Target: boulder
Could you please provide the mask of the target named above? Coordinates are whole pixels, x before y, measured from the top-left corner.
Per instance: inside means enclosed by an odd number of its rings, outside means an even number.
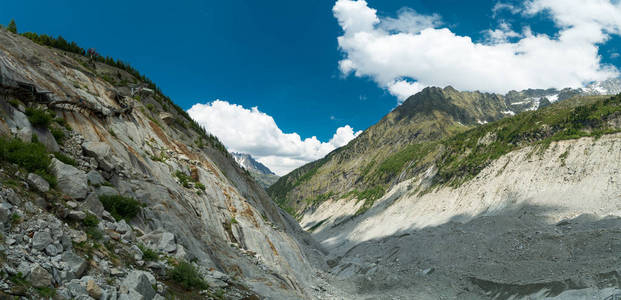
[[[156,284],[154,276],[144,271],[131,271],[123,280],[120,286],[119,291],[121,295],[119,295],[119,299],[141,299],[152,300],[156,294],[156,291],[154,290],[152,285]]]
[[[168,232],[161,229],[159,229],[151,232],[140,237],[139,240],[151,247],[166,253],[170,253],[174,252],[177,248],[175,241],[175,237],[173,233]]]
[[[60,151],[60,148],[55,138],[50,132],[47,128],[43,128],[33,127],[32,132],[32,134],[36,135],[39,142],[43,144],[49,152],[56,152]]]
[[[33,173],[29,173],[27,177],[27,182],[38,191],[40,192],[44,192],[44,193],[49,191],[50,187],[49,183],[39,175]]]
[[[102,297],[103,293],[102,289],[99,287],[93,279],[89,279],[86,284],[86,290],[90,296],[94,298],[95,299],[99,299]]]
[[[101,186],[97,188],[96,191],[97,196],[110,196],[119,195],[119,193],[115,188],[108,186]]]
[[[100,218],[102,217],[105,209],[103,205],[99,199],[99,196],[95,193],[90,193],[82,205],[82,208],[88,210]]]
[[[10,203],[6,202],[2,202],[1,204],[0,202],[0,223],[4,224],[8,224],[10,222],[11,216],[11,212],[12,206]]]
[[[65,194],[75,199],[84,199],[88,191],[87,178],[86,173],[70,165],[62,163],[62,162],[54,158],[52,161],[51,166],[52,173],[56,176],[58,188]]]
[[[45,269],[38,264],[34,264],[31,269],[30,272],[30,281],[32,282],[32,286],[36,288],[40,288],[47,287],[51,286],[52,282],[52,275]]]
[[[105,171],[109,172],[114,170],[119,163],[118,159],[112,155],[111,149],[109,145],[105,143],[101,142],[86,142],[82,144],[83,152],[87,155],[93,157],[98,161],[99,167]]]
[[[104,182],[105,184],[105,180],[102,175],[98,172],[94,170],[92,170],[87,173],[87,178],[88,182],[92,185],[96,185],[98,186],[103,184]]]
[[[87,267],[87,262],[81,257],[72,252],[68,251],[62,254],[61,260],[65,264],[66,268],[64,269],[68,271],[68,277],[73,278],[79,278],[85,271]]]
[[[47,247],[47,246],[53,242],[52,238],[49,232],[45,231],[38,231],[33,235],[32,244],[32,248],[41,251]]]
[[[132,230],[130,226],[127,224],[125,220],[122,220],[118,222],[117,221],[115,229],[118,233],[123,234],[124,234],[131,231]]]
[[[73,220],[84,220],[86,217],[86,213],[82,211],[76,210],[71,210],[68,214],[68,218],[72,219]]]

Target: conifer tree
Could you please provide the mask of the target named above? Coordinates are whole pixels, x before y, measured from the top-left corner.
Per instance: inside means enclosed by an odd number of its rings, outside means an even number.
[[[17,34],[17,27],[15,22],[14,19],[12,19],[9,24],[7,29],[11,32]]]

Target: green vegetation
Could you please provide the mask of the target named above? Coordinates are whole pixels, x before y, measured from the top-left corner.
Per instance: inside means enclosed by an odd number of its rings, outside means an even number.
[[[140,249],[143,254],[143,259],[146,261],[153,261],[158,259],[159,255],[157,252],[150,248],[149,248],[142,244],[138,244],[139,249]]]
[[[53,187],[56,185],[56,178],[50,172],[49,168],[51,161],[43,144],[37,142],[29,143],[25,143],[18,139],[9,139],[5,137],[0,137],[0,161],[3,161],[15,164],[25,169],[29,172],[35,173],[42,177]]]
[[[315,206],[331,198],[336,195],[334,192],[330,191],[330,192],[318,195],[318,196],[314,198],[310,198],[305,200],[307,204],[308,204],[311,206]]]
[[[554,141],[573,139],[588,136],[598,137],[604,134],[618,132],[619,129],[610,127],[607,121],[609,117],[619,116],[621,112],[621,94],[614,97],[602,100],[597,100],[577,106],[572,106],[571,102],[552,105],[540,110],[526,112],[469,130],[451,137],[442,142],[445,148],[441,157],[437,163],[439,170],[435,180],[435,184],[448,184],[452,186],[457,186],[474,177],[491,162],[503,155],[524,146],[538,144],[543,151]],[[489,143],[479,143],[485,137],[490,139]]]
[[[95,240],[99,240],[103,238],[103,233],[99,230],[97,226],[99,223],[99,219],[95,215],[88,213],[87,214],[84,220],[82,220],[82,224],[84,225],[85,229],[85,231],[90,238]]]
[[[230,223],[233,224],[238,224],[238,221],[233,217],[231,217]]]
[[[205,191],[206,187],[201,183],[200,182],[196,182],[195,185],[196,188],[202,191]]]
[[[168,275],[170,279],[176,282],[188,290],[203,290],[208,288],[208,284],[204,281],[198,271],[194,266],[189,263],[182,261],[169,271]]]
[[[8,103],[15,107],[18,107],[20,105],[20,101],[14,98],[13,98],[9,100],[8,99]]]
[[[31,107],[27,108],[26,109],[25,113],[28,117],[28,119],[33,126],[43,128],[48,128],[52,121],[54,119],[52,115],[47,112],[47,111],[35,108],[29,108]]]
[[[18,31],[17,28],[16,24],[14,19],[11,19],[11,20],[8,26],[7,25],[7,30],[15,34],[17,34]]]
[[[135,217],[139,212],[142,205],[136,200],[132,198],[115,195],[105,195],[98,197],[106,210],[118,221],[124,219],[128,221]]]
[[[36,288],[37,293],[43,298],[47,299],[54,298],[54,297],[56,294],[56,289],[51,287],[44,287],[40,288]]]
[[[62,143],[66,137],[64,132],[62,129],[55,127],[50,128],[51,135],[53,135],[55,139],[58,143]]]
[[[61,152],[55,152],[54,155],[55,158],[64,163],[69,165],[76,166],[77,166],[77,162],[72,158],[68,156]]]
[[[184,172],[177,170],[174,174],[179,180],[182,186],[183,186],[186,188],[187,188],[191,187],[189,182],[192,181],[192,178],[184,173]]]

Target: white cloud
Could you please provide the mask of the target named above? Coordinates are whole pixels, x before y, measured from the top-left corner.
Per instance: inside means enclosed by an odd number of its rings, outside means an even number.
[[[515,32],[508,23],[501,22],[499,26],[486,31],[488,38],[485,42],[474,42],[469,36],[459,36],[447,28],[439,28],[439,17],[418,15],[412,10],[403,10],[397,19],[379,18],[375,9],[369,7],[364,0],[338,0],[333,7],[333,13],[343,30],[343,35],[338,37],[338,44],[345,57],[338,64],[343,75],[353,74],[359,77],[369,76],[381,87],[386,89],[402,101],[413,92],[430,85],[441,86],[449,85],[462,90],[479,90],[504,93],[511,89],[580,87],[591,81],[608,79],[620,75],[616,67],[602,64],[598,53],[599,45],[607,41],[611,35],[618,35],[621,27],[621,4],[603,0],[535,0],[524,2],[523,13],[526,17],[545,12],[552,18],[559,30],[554,36],[532,33],[529,27],[522,28],[521,33]],[[495,11],[507,9],[514,13],[520,12],[517,7],[497,3]],[[433,20],[413,22],[409,28],[404,20]]]
[[[321,158],[331,151],[345,144],[362,132],[356,132],[348,125],[338,128],[329,142],[321,142],[314,136],[310,138],[303,139],[296,133],[283,133],[272,117],[260,111],[255,107],[247,109],[240,105],[232,104],[226,101],[216,100],[210,103],[193,105],[188,111],[189,115],[209,132],[217,136],[230,151],[249,153],[276,173],[282,175],[308,162]]]
[[[499,11],[503,11],[506,10],[513,14],[517,14],[522,10],[514,5],[507,3],[497,2],[492,9],[493,15],[495,17],[496,17]]]

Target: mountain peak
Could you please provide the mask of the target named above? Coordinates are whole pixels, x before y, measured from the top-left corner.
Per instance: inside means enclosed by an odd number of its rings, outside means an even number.
[[[268,167],[254,159],[250,154],[244,153],[240,153],[234,152],[232,154],[236,162],[241,166],[248,170],[257,172],[261,174],[272,175],[277,175],[271,171]]]

